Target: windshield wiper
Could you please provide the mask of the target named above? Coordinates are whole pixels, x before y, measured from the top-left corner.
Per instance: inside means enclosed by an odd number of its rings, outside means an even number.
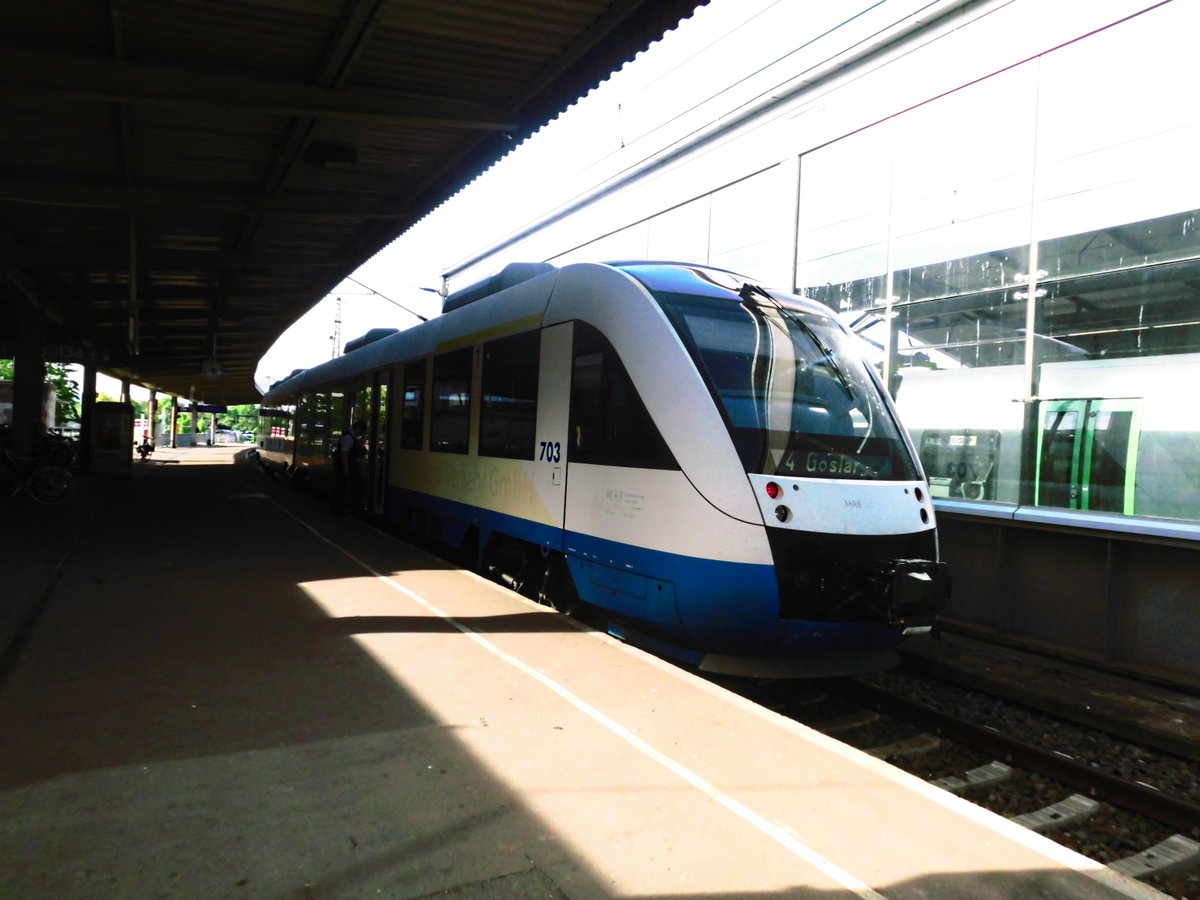
[[[756,294],[767,299],[775,310],[802,330],[817,347],[825,359],[826,363],[852,402],[857,400],[849,379],[837,361],[834,353],[824,342],[816,331],[797,314],[783,305],[763,287],[746,281],[738,292],[742,302],[748,308],[758,306],[752,296]]]

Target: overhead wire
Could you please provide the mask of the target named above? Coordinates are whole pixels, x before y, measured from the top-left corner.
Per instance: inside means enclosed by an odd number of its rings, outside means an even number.
[[[352,282],[368,291],[372,294],[381,298],[393,304],[419,319],[420,321],[425,322],[429,321],[428,317],[422,315],[355,278],[350,276],[346,276],[345,280]],[[437,293],[431,288],[419,288],[417,289]]]

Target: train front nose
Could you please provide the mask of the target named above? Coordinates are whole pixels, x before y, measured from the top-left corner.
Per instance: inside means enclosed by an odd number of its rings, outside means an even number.
[[[948,598],[950,581],[946,565],[937,561],[937,545],[931,503],[921,483],[866,482],[837,479],[816,481],[797,478],[750,476],[756,487],[778,578],[781,619],[823,623],[858,623],[895,632],[913,633],[929,629]]]

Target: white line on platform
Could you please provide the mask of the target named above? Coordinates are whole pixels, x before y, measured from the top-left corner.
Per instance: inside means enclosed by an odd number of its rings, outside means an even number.
[[[497,656],[546,686],[597,722],[713,799],[864,900],[887,900],[884,896],[812,849],[787,831],[726,794],[700,776],[659,751],[549,677],[512,656],[416,593],[375,569],[273,499],[269,501],[317,537],[372,575],[421,605]],[[720,695],[742,708],[780,723],[814,743],[909,786],[912,790],[1048,857],[1122,895],[1139,900],[1162,896],[1154,889],[958,797],[787,718],[763,708],[702,679],[694,679],[701,689]],[[540,610],[541,606],[464,569],[477,580]],[[662,669],[680,676],[679,670],[639,651]],[[616,646],[631,652],[635,651],[617,640]]]
[[[497,657],[518,669],[546,687],[643,754],[666,768],[756,828],[863,900],[887,900],[884,896],[841,868],[783,829],[727,794],[694,772],[658,750],[548,676],[504,651],[475,630],[459,621],[419,595],[373,567],[283,507],[278,507],[292,516],[318,538],[345,556],[373,576],[439,617]]]

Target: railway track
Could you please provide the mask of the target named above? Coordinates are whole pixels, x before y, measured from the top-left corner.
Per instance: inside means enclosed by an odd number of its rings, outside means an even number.
[[[971,697],[968,715],[954,714],[964,690],[929,676],[904,671],[865,679],[840,679],[816,683],[764,683],[740,686],[748,698],[873,755],[1034,830],[1104,864],[1178,898],[1200,898],[1200,765],[1132,744],[1117,736],[1091,734],[1071,740],[1073,725],[1017,708],[1004,699]],[[1064,752],[1063,741],[1073,743],[1080,749]]]

